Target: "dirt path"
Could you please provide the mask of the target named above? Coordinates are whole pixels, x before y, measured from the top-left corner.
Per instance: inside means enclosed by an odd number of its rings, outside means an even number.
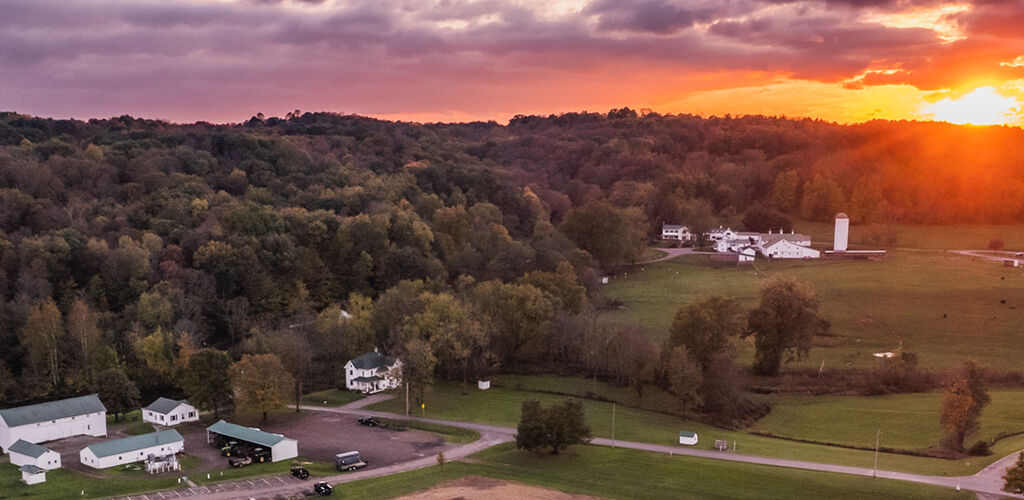
[[[354,409],[359,409],[381,402],[389,400],[394,398],[393,394],[379,393],[378,394],[374,394],[342,406],[343,408]]]
[[[449,500],[454,499],[477,500],[518,500],[522,499],[545,500],[586,500],[596,498],[589,496],[571,494],[555,490],[478,476],[469,476],[442,483],[430,489],[397,498],[401,500]]]

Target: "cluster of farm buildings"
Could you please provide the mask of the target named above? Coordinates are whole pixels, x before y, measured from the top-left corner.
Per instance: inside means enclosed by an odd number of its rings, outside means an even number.
[[[18,466],[24,483],[29,484],[45,483],[47,471],[62,467],[60,453],[39,444],[80,436],[107,438],[107,410],[96,394],[0,410],[0,451],[9,454],[11,464]],[[79,450],[79,463],[97,469],[143,462],[146,472],[155,473],[178,470],[177,454],[185,450],[185,440],[173,427],[179,424],[199,421],[199,411],[187,401],[160,397],[141,411],[143,421],[153,424],[159,431],[92,443]],[[401,360],[384,356],[375,350],[348,361],[345,366],[347,389],[366,393],[374,393],[401,386],[400,370]],[[220,420],[206,429],[207,443],[217,445],[232,442],[261,447],[269,451],[271,463],[298,457],[297,441],[278,434],[270,433]]]
[[[766,233],[756,232],[742,232],[721,226],[703,234],[705,240],[711,243],[714,251],[740,263],[753,262],[758,254],[770,259],[816,259],[823,257],[823,252],[811,247],[811,236],[801,233],[770,230]],[[885,251],[873,250],[849,250],[849,217],[844,213],[838,213],[835,219],[835,227],[833,249],[824,251],[824,256],[852,258],[884,255]],[[661,238],[665,240],[673,240],[688,242],[697,240],[699,236],[683,225],[663,224]]]

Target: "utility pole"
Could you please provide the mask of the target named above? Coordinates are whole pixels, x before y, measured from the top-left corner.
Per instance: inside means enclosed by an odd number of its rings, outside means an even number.
[[[613,449],[615,446],[614,439],[615,441],[615,413],[616,405],[613,401],[612,412],[612,428],[611,432],[612,444]]]
[[[874,463],[873,478],[877,478],[877,471],[878,453],[879,447],[880,431],[880,427],[876,433],[876,445],[875,450]]]
[[[406,394],[405,395],[405,401],[406,413],[407,417],[410,413],[409,396],[409,384],[407,380],[405,383]]]

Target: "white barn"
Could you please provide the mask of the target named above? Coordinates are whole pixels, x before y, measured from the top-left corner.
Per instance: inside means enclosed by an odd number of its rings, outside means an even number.
[[[401,374],[400,369],[402,364],[399,359],[382,355],[375,347],[373,352],[366,353],[347,362],[345,366],[346,382],[346,389],[372,394],[401,386]]]
[[[30,465],[45,470],[49,470],[56,469],[61,467],[61,458],[58,453],[45,447],[20,439],[11,445],[8,451],[11,464],[19,466]]]
[[[143,461],[151,457],[163,457],[184,451],[184,439],[175,429],[161,431],[98,443],[88,446],[80,451],[80,463],[98,469]]]
[[[106,408],[94,394],[85,396],[19,407],[0,410],[0,448],[5,454],[11,445],[20,439],[32,443],[39,443],[82,435],[102,437],[107,435],[106,422]]]
[[[199,421],[199,413],[197,409],[189,404],[187,400],[174,400],[167,398],[161,397],[142,410],[143,421],[163,426],[173,426],[185,422]]]
[[[272,463],[298,457],[297,441],[279,434],[265,432],[255,428],[246,427],[221,420],[207,428],[207,439],[208,443],[226,442],[231,440],[259,445],[270,450]]]
[[[767,257],[777,259],[816,259],[820,257],[820,251],[809,247],[797,244],[786,239],[779,239],[762,247],[762,253]]]

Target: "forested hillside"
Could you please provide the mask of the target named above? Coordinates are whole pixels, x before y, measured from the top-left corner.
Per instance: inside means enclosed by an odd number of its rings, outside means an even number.
[[[420,358],[422,373],[460,380],[481,373],[551,366],[575,367],[631,383],[654,376],[642,369],[656,350],[642,332],[625,324],[596,329],[591,309],[600,303],[595,278],[638,256],[644,234],[654,234],[663,221],[705,226],[757,206],[823,221],[844,210],[857,222],[1019,222],[1024,220],[1024,132],[1017,128],[878,122],[848,127],[811,120],[641,115],[625,108],[604,114],[576,113],[548,117],[518,116],[509,123],[412,124],[322,113],[292,113],[284,118],[254,117],[242,125],[175,124],[129,117],[84,121],[39,119],[13,113],[0,115],[0,400],[21,401],[94,389],[111,368],[125,372],[146,394],[177,390],[182,368],[197,348],[217,347],[233,354],[275,352],[300,383],[335,385],[345,359],[375,347]]]

